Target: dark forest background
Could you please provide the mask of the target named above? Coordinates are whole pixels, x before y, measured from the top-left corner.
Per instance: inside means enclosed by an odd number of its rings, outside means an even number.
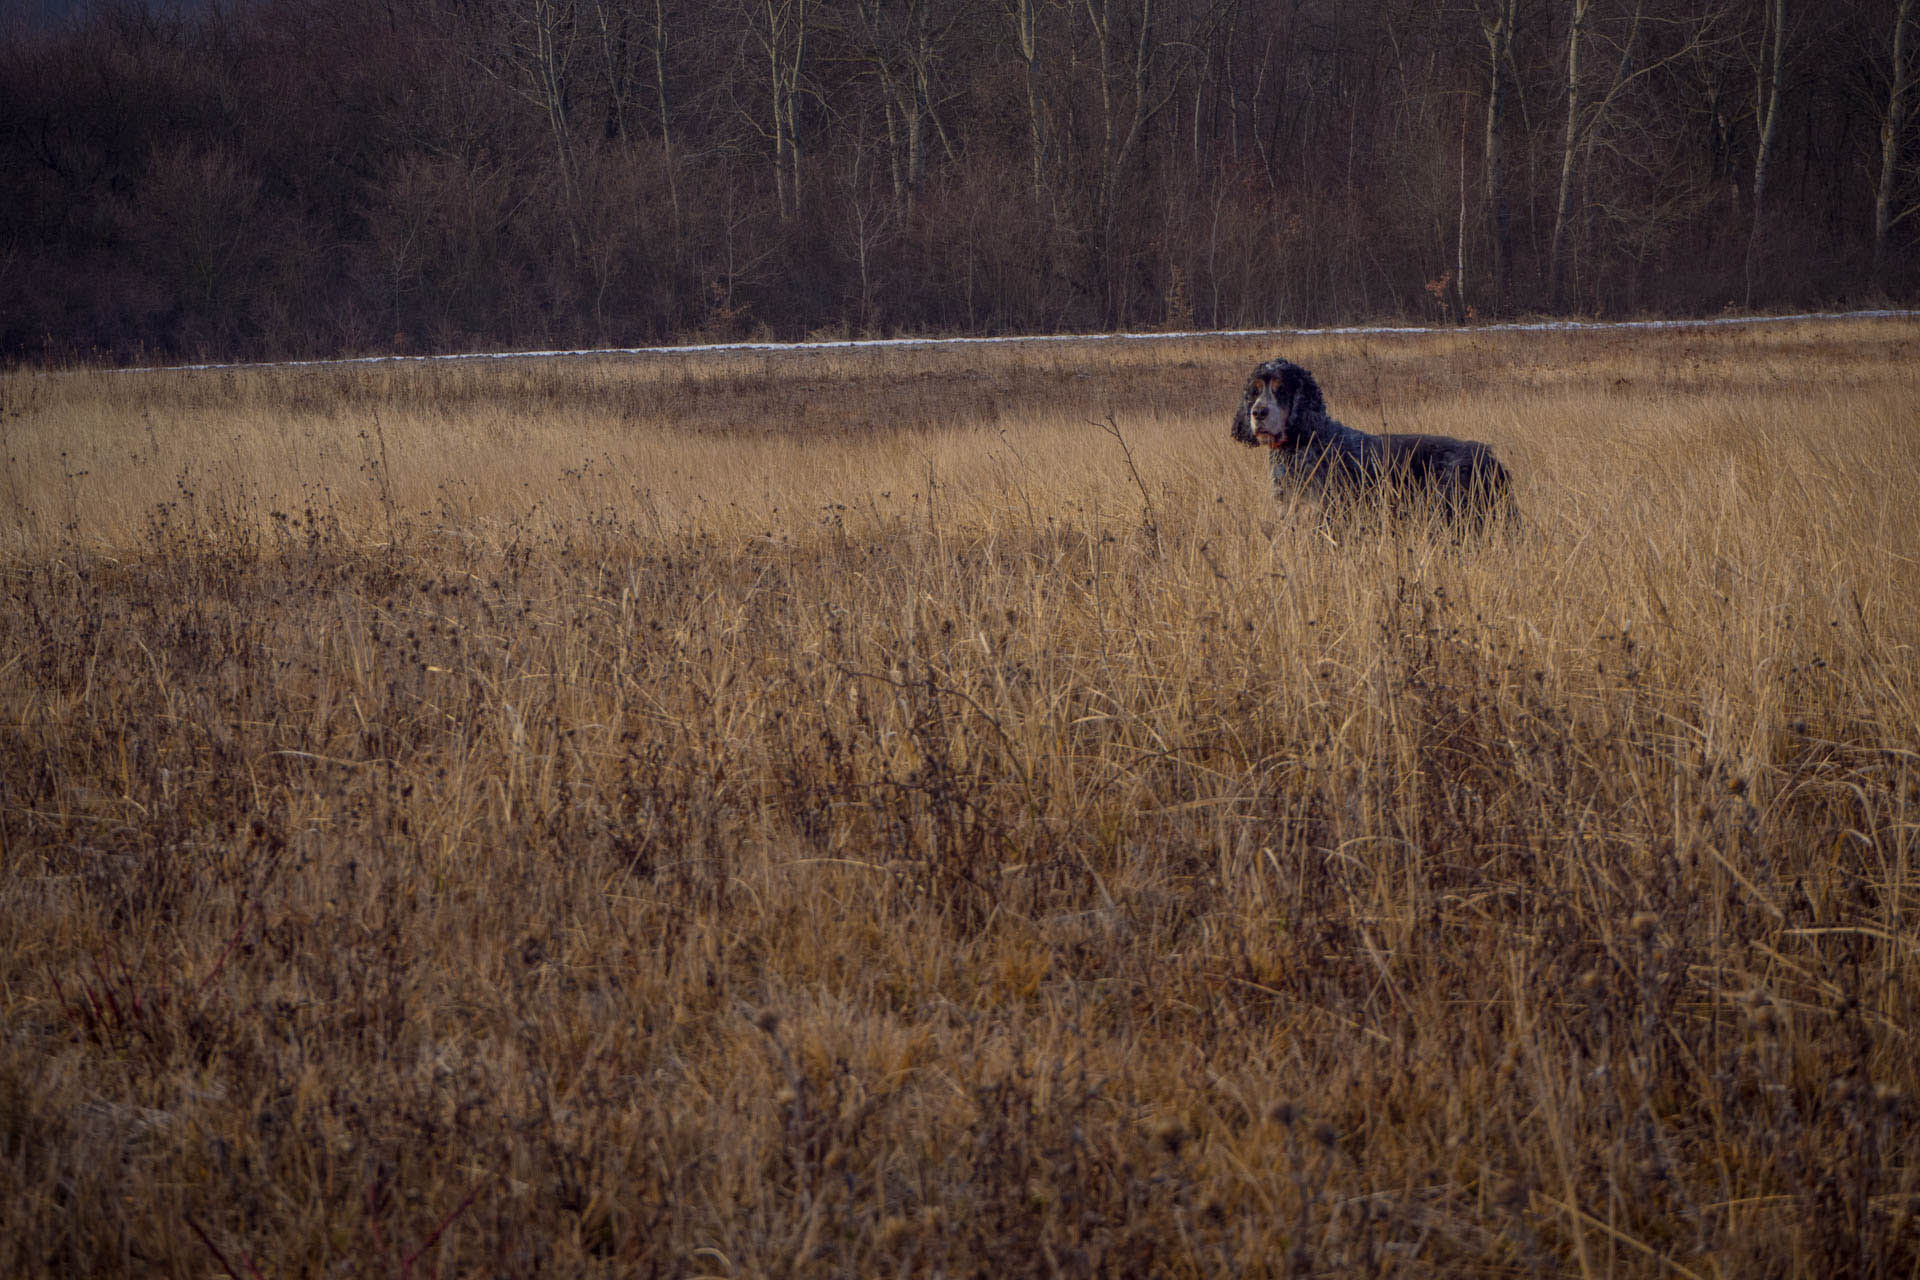
[[[1917,0],[781,0],[262,0],[174,8],[123,2],[15,12],[0,33],[0,357],[31,360],[265,357],[849,334],[1239,327],[1383,317],[1460,320],[1526,313],[1659,314],[1911,300],[1920,284]]]

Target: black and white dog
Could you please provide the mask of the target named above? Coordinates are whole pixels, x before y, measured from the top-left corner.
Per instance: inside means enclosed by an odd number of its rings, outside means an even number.
[[[1477,529],[1489,516],[1509,514],[1512,505],[1508,472],[1485,444],[1426,434],[1371,434],[1346,426],[1328,415],[1320,389],[1309,371],[1281,358],[1256,367],[1232,424],[1232,438],[1248,446],[1265,445],[1269,450],[1275,493],[1301,492],[1317,498],[1329,515],[1351,508],[1361,499],[1383,498],[1389,510],[1400,511],[1427,506],[1446,519]]]

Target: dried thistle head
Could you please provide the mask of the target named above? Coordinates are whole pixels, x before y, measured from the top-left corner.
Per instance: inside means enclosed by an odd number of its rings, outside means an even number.
[[[1191,1135],[1190,1130],[1183,1117],[1175,1115],[1164,1115],[1155,1118],[1149,1127],[1149,1132],[1156,1144],[1169,1152],[1178,1152]]]
[[[892,1251],[908,1236],[914,1232],[913,1222],[901,1215],[892,1215],[883,1220],[875,1234],[875,1243],[881,1251]]]
[[[1762,993],[1755,992],[1754,997],[1748,1003],[1747,1014],[1750,1024],[1762,1032],[1770,1034],[1778,1030],[1779,1023],[1779,1012],[1773,1002]]]

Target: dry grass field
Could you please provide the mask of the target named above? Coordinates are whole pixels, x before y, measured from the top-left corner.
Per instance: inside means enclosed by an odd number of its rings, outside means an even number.
[[[1920,1246],[1920,323],[1887,319],[1693,331],[1246,339],[0,378],[0,1273],[9,1276],[1913,1276]],[[1523,527],[1482,541],[1322,525],[1268,498],[1263,459],[1226,439],[1245,370],[1279,352],[1311,367],[1348,423],[1485,438],[1514,469]]]

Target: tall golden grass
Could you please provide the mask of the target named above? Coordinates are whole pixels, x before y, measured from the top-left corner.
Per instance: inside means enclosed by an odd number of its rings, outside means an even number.
[[[10,1275],[1596,1274],[1662,1276],[1910,1274],[1920,1262],[1920,938],[1920,426],[1919,327],[1895,320],[1692,332],[1325,337],[1289,344],[1348,423],[1487,439],[1516,472],[1521,526],[1484,540],[1335,526],[1268,497],[1263,462],[1225,437],[1244,371],[1274,350],[1242,340],[141,374],[7,374],[0,382],[0,734],[0,1272]]]

